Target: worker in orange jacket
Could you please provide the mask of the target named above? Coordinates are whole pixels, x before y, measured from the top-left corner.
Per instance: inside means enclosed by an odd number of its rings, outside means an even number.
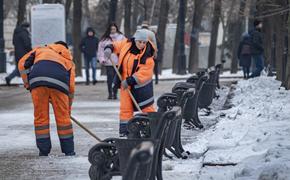
[[[133,117],[133,113],[137,110],[133,103],[131,98],[127,90],[128,89],[131,91],[139,106],[143,112],[154,112],[155,110],[153,106],[154,101],[153,90],[153,85],[152,80],[154,65],[153,55],[155,51],[154,46],[150,41],[148,41],[147,33],[142,30],[138,30],[132,39],[126,39],[121,41],[117,41],[112,44],[105,47],[104,50],[105,57],[109,58],[112,52],[113,53],[117,54],[119,57],[118,65],[120,73],[122,77],[120,95],[120,116],[119,114],[120,122],[119,133],[121,137],[128,135],[127,122]]]
[[[48,156],[51,149],[51,144],[49,126],[49,103],[51,103],[54,111],[57,127],[57,129],[62,151],[67,156],[75,155],[72,124],[70,118],[71,107],[73,100],[73,96],[75,89],[75,68],[71,54],[66,43],[62,41],[55,42],[57,43],[47,45],[44,47],[38,47],[33,49],[21,58],[18,65],[20,73],[26,89],[30,90],[34,107],[34,122],[36,139],[36,143],[39,150],[39,156]]]

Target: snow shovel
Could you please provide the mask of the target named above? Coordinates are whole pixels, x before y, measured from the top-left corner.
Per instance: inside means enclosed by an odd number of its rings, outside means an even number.
[[[135,106],[141,114],[142,112],[142,111],[134,97],[129,89],[127,89],[128,92],[131,98],[131,99],[133,102]],[[122,78],[120,73],[115,64],[110,57],[109,59],[113,66],[115,71],[117,74],[120,80],[121,82],[122,80]]]
[[[94,134],[82,124],[75,118],[71,116],[70,117],[73,122],[74,122],[80,127],[93,137],[97,140],[97,141],[102,142],[102,140]]]

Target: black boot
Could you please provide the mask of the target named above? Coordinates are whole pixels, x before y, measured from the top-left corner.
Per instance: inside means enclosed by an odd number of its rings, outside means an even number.
[[[114,94],[113,96],[113,100],[114,98],[116,101],[117,97],[117,94]]]
[[[129,133],[127,127],[127,122],[120,122],[119,127],[119,136],[122,137],[127,137]]]
[[[65,153],[65,156],[75,156],[77,154],[74,152],[68,152],[70,153]]]
[[[48,153],[40,152],[39,151],[39,156],[48,156]]]
[[[108,99],[113,99],[113,98],[112,94],[109,94]]]
[[[5,77],[6,85],[8,86],[12,85],[10,83],[10,79],[7,77]]]

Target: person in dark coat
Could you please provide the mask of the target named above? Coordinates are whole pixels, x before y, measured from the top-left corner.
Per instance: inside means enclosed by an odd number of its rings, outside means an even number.
[[[90,65],[92,68],[92,74],[93,82],[94,86],[97,82],[96,77],[96,67],[97,65],[96,54],[98,46],[99,40],[95,35],[95,31],[90,27],[88,27],[86,33],[86,37],[83,38],[80,45],[80,48],[84,55],[85,60],[86,78],[86,85],[89,85],[90,83],[90,75],[89,71],[90,69]]]
[[[29,23],[25,22],[18,26],[16,27],[13,33],[13,43],[15,51],[15,68],[12,73],[5,77],[6,83],[9,86],[12,79],[17,76],[19,77],[20,76],[18,68],[18,63],[22,56],[23,56],[32,49],[31,44],[30,34],[28,30],[29,26],[30,26]]]
[[[246,34],[243,34],[242,40],[239,45],[238,52],[239,65],[243,68],[243,72],[245,80],[246,79],[250,78],[249,77],[251,62],[251,38],[249,34],[248,33],[244,33]]]
[[[263,53],[264,51],[263,44],[262,31],[261,33],[262,27],[262,22],[258,20],[255,20],[254,23],[254,30],[251,32],[250,33],[252,43],[251,47],[251,51],[252,57],[254,61],[255,65],[255,69],[254,70],[250,76],[250,78],[256,77],[260,75],[264,67],[264,60]]]

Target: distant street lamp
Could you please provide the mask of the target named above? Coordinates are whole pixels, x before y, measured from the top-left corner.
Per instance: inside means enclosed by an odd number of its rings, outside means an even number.
[[[3,28],[3,23],[4,19],[3,14],[3,9],[4,3],[3,5],[3,0],[0,0],[0,73],[6,72],[6,55],[4,51],[5,47],[4,35]]]

